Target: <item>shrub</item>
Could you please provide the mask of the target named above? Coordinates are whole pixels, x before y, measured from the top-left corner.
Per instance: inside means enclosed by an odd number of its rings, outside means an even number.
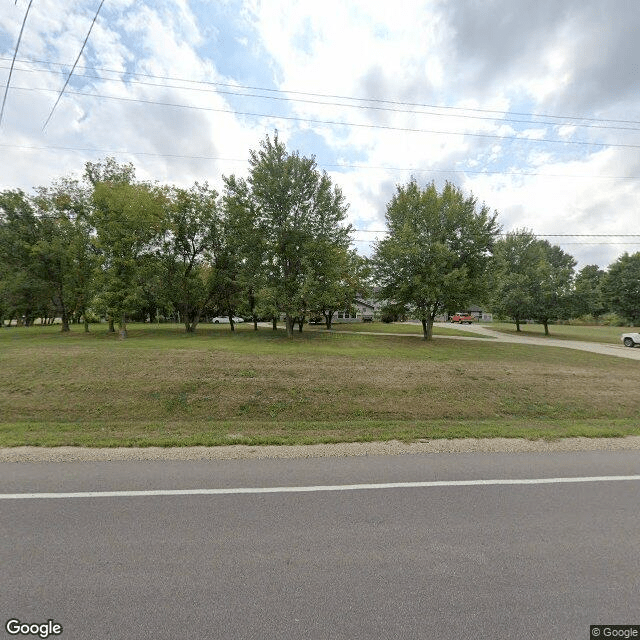
[[[611,312],[605,314],[601,317],[601,321],[603,325],[608,326],[615,326],[619,327],[628,326],[628,322],[623,318],[615,313]]]

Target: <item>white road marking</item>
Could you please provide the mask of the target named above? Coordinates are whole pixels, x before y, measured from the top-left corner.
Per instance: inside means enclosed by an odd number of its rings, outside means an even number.
[[[100,491],[45,493],[26,493],[0,494],[0,500],[43,499],[81,498],[122,497],[179,496],[204,495],[226,495],[313,492],[348,491],[372,489],[427,488],[471,486],[510,485],[530,485],[599,482],[634,481],[640,480],[640,475],[621,476],[569,477],[552,478],[464,480],[384,483],[339,485],[260,487],[221,488],[216,489],[140,490]]]

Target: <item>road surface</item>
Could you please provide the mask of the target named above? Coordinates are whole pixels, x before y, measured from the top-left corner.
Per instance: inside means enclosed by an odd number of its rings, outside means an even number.
[[[62,639],[222,638],[445,639],[455,638],[588,639],[590,624],[639,624],[638,587],[640,572],[640,455],[638,451],[560,453],[457,453],[319,459],[39,463],[0,463],[0,610],[6,619],[43,623],[50,619],[63,626]]]

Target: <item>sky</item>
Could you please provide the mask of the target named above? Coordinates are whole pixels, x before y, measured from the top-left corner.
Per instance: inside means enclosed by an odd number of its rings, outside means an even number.
[[[408,0],[396,3],[374,0],[326,0],[319,2],[284,0],[105,0],[92,27],[101,0],[3,0],[0,10],[0,89],[5,100],[0,128],[0,189],[32,189],[66,176],[81,176],[85,163],[110,156],[135,165],[138,178],[183,186],[205,181],[222,192],[222,175],[247,176],[249,152],[276,131],[289,150],[313,157],[345,195],[358,252],[370,256],[374,239],[383,237],[386,208],[397,187],[415,177],[419,184],[452,182],[497,213],[503,233],[527,228],[576,257],[579,268],[592,263],[605,268],[625,252],[640,252],[640,3],[635,0]],[[15,64],[9,71],[26,14]]]

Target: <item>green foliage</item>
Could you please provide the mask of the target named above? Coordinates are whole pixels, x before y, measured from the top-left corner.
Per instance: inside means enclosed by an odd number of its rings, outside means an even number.
[[[465,197],[459,189],[448,182],[440,194],[432,183],[422,190],[413,179],[407,186],[400,186],[387,208],[386,219],[389,232],[387,237],[376,244],[374,261],[376,279],[381,286],[378,296],[413,308],[422,322],[425,339],[430,339],[434,317],[441,312],[465,307],[473,300],[482,297],[487,287],[491,253],[498,228],[495,214],[491,214],[486,206],[477,207],[477,201],[473,196]]]
[[[406,320],[406,310],[402,304],[398,304],[386,303],[380,310],[380,320],[383,322],[388,324],[393,322],[404,321]]]
[[[612,312],[608,312],[601,317],[601,321],[604,326],[609,326],[622,327],[628,325],[628,321],[616,313]]]
[[[612,310],[620,315],[628,322],[636,325],[640,323],[640,252],[630,255],[626,253],[610,266],[603,283],[603,289],[604,295]]]
[[[33,200],[38,209],[38,216],[40,228],[40,239],[32,248],[33,259],[40,267],[42,278],[47,281],[50,287],[51,300],[62,320],[62,331],[68,331],[71,317],[86,316],[93,293],[93,284],[92,271],[96,267],[98,257],[91,240],[92,228],[90,221],[90,196],[87,190],[75,180],[64,179],[54,183],[51,187],[42,187],[37,190],[37,195]]]
[[[492,307],[496,314],[512,318],[519,332],[521,322],[528,318],[534,318],[542,323],[547,334],[549,321],[571,317],[572,312],[573,292],[573,271],[575,260],[556,246],[551,245],[546,241],[538,240],[532,232],[525,230],[520,230],[507,235],[495,244],[495,265]]]
[[[18,324],[31,324],[36,316],[50,316],[50,288],[42,273],[41,267],[33,258],[33,252],[41,238],[40,227],[32,201],[24,192],[19,190],[0,192],[0,287],[2,291],[2,315],[17,319]]]
[[[135,311],[144,300],[143,277],[146,260],[159,244],[167,228],[166,199],[162,190],[149,184],[108,181],[95,183],[93,190],[93,212],[92,219],[96,232],[96,245],[101,252],[102,264],[98,276],[100,288],[99,299],[104,310],[113,317],[119,319],[122,337],[126,336],[126,315]]]
[[[206,185],[196,184],[188,190],[175,188],[167,191],[169,224],[163,248],[167,295],[173,307],[179,311],[187,332],[193,333],[202,315],[213,300],[215,293],[216,269],[216,261],[220,260],[223,249],[223,232],[217,192]]]
[[[333,261],[340,261],[348,250],[350,227],[341,226],[346,216],[347,206],[340,190],[333,186],[327,174],[318,172],[314,158],[301,157],[297,152],[289,153],[275,134],[273,141],[268,135],[257,151],[251,151],[249,177],[247,181],[233,177],[225,179],[226,192],[224,200],[244,266],[239,275],[250,291],[252,313],[260,306],[263,310],[285,315],[288,335],[292,335],[294,321],[316,307],[342,273]]]
[[[572,315],[577,316],[590,315],[596,323],[608,309],[603,290],[603,285],[606,274],[607,273],[596,265],[586,265],[576,276],[574,286],[574,292],[572,304]]]
[[[312,256],[312,261],[307,261],[306,286],[305,298],[312,313],[324,316],[327,329],[331,329],[332,316],[337,311],[343,311],[351,308],[357,296],[366,295],[370,273],[369,261],[357,255],[356,251],[351,251],[342,245],[333,245],[329,243],[318,243],[315,248],[318,254]]]

